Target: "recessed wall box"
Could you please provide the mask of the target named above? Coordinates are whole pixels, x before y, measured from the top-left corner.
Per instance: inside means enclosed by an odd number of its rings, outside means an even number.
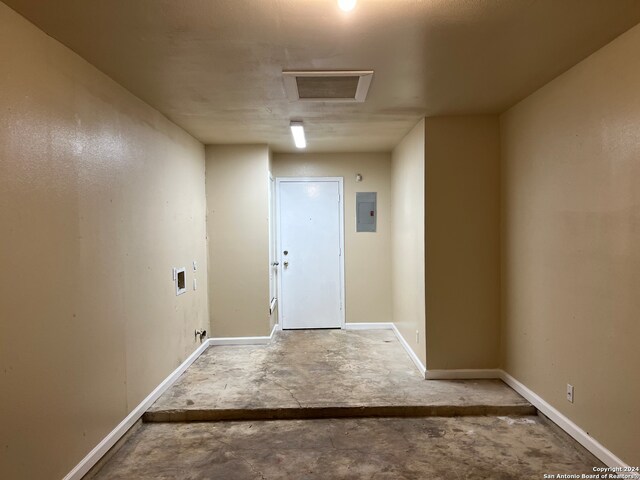
[[[175,275],[176,295],[180,295],[186,292],[186,275],[185,268],[179,268],[175,269],[176,274]]]
[[[377,192],[356,192],[356,232],[376,232],[377,220],[376,221],[377,213]]]

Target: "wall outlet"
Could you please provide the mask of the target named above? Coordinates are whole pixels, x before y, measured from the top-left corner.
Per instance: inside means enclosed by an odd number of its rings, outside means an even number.
[[[419,332],[417,329],[416,334],[416,343],[420,344],[419,343]]]
[[[567,388],[566,393],[567,399],[570,403],[574,403],[574,389],[573,385],[569,384],[567,384]]]

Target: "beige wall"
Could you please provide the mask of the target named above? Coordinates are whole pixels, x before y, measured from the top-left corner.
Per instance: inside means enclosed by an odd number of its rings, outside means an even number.
[[[336,153],[334,154],[275,154],[272,171],[275,177],[316,177],[321,176],[344,177],[345,239],[345,269],[346,319],[347,323],[368,322],[391,322],[391,261],[390,257],[391,221],[391,182],[390,178],[391,168],[390,154],[380,153]],[[355,192],[377,192],[378,211],[377,224],[377,232],[355,233]],[[363,182],[356,182],[355,177],[358,172],[363,176]]]
[[[209,291],[211,331],[215,337],[262,336],[270,334],[269,302],[268,179],[269,150],[266,145],[220,145],[206,147],[207,232],[209,257]]]
[[[458,117],[435,117],[426,119],[426,272],[427,364],[430,369],[454,369],[497,368],[499,363],[499,161],[499,124],[497,116],[462,116]]]
[[[0,3],[0,187],[0,263],[4,272],[0,277],[0,471],[6,479],[59,479],[67,473],[150,392],[197,347],[193,329],[207,326],[206,264],[204,190],[204,146],[60,44]],[[175,266],[189,267],[194,259],[202,266],[195,274],[202,287],[176,298],[171,269]],[[195,275],[188,270],[188,286]]]
[[[425,331],[425,197],[424,189],[425,175],[425,122],[423,118],[392,151],[391,186],[392,198],[391,202],[392,220],[391,251],[392,315],[393,321],[409,345],[425,366],[426,362]]]
[[[502,115],[502,264],[503,360],[506,370],[580,426],[629,465],[640,465],[640,383],[637,376],[640,365],[640,178],[640,66],[640,26],[635,27]],[[575,386],[575,404],[564,400],[567,382]]]

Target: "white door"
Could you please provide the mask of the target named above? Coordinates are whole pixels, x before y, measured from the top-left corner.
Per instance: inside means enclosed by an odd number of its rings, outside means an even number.
[[[342,277],[343,268],[342,255],[342,178],[318,178],[304,179],[278,178],[277,182],[278,194],[279,246],[278,257],[280,272],[280,300],[279,311],[282,329],[339,328],[343,326]]]

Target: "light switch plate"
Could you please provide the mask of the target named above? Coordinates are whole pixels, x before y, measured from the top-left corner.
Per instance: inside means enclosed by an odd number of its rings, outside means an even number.
[[[570,403],[574,403],[574,389],[573,385],[569,384],[567,384],[567,389],[566,396],[567,394],[567,399]]]

